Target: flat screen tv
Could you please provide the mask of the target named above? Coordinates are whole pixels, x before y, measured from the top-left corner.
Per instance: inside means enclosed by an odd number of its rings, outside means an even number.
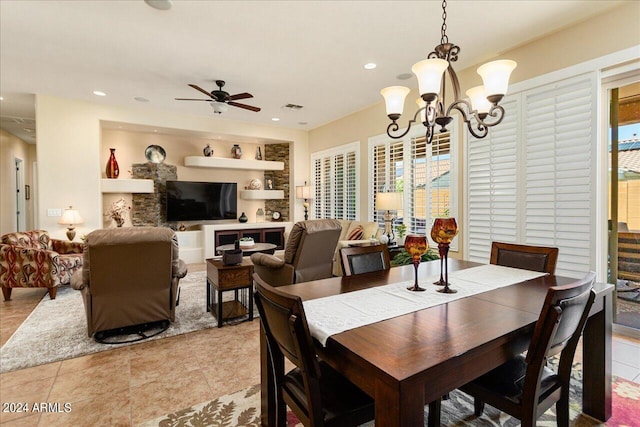
[[[166,213],[168,222],[179,221],[220,220],[237,219],[237,183],[204,182],[184,181],[166,181],[167,197],[167,208]]]

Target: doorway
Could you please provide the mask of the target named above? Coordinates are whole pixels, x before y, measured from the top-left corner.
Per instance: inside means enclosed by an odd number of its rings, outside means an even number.
[[[640,81],[627,81],[608,90],[610,111],[609,118],[609,181],[610,185],[609,204],[609,283],[616,283],[616,292],[614,316],[614,323],[624,327],[640,330]]]

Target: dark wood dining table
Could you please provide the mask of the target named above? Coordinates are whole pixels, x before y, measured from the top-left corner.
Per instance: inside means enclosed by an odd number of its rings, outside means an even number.
[[[500,288],[332,335],[324,347],[316,341],[316,349],[320,357],[375,399],[375,421],[377,426],[423,426],[425,405],[507,361],[511,357],[526,350],[533,328],[541,310],[548,286],[568,284],[576,279],[549,275]],[[611,417],[611,350],[613,285],[597,283],[594,287],[597,295],[583,334],[583,381],[582,402],[583,412],[604,422]],[[413,265],[408,265],[384,271],[348,277],[337,277],[280,287],[282,291],[309,300],[404,281],[412,281],[414,276]],[[261,421],[263,426],[276,426],[275,388],[272,372],[273,366],[282,366],[284,360],[271,360],[263,334],[261,340]],[[419,277],[424,278],[441,274],[439,260],[420,264]],[[482,265],[477,263],[449,259],[449,272]]]

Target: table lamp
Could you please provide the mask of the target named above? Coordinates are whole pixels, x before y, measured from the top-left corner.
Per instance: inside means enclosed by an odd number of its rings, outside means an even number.
[[[377,193],[375,196],[375,205],[376,209],[386,211],[383,217],[385,224],[385,234],[388,238],[388,245],[393,245],[395,236],[393,232],[392,222],[395,219],[391,211],[397,211],[403,209],[403,193],[399,192],[388,192],[386,193]]]
[[[67,225],[67,230],[66,235],[71,242],[75,237],[76,233],[75,229],[75,225],[83,223],[83,220],[78,211],[69,206],[69,208],[65,208],[63,214],[58,222],[60,224]]]
[[[304,219],[308,221],[308,211],[309,205],[308,200],[312,198],[312,187],[307,185],[307,182],[305,181],[303,186],[296,186],[296,198],[304,200],[303,204],[304,208]]]

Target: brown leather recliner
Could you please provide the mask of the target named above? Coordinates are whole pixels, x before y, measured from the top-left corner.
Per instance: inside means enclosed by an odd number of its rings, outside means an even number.
[[[98,332],[165,320],[174,321],[179,279],[184,277],[187,272],[186,264],[179,258],[177,235],[171,229],[159,227],[131,227],[95,230],[87,235],[84,254],[83,268],[74,275],[71,282],[72,287],[82,291],[86,311],[88,336]]]
[[[264,280],[273,286],[279,286],[332,277],[333,258],[335,250],[341,231],[341,225],[337,220],[329,219],[320,219],[297,222],[293,227],[285,247],[284,259],[275,256],[262,253],[255,253],[250,256],[254,266],[254,271]]]

